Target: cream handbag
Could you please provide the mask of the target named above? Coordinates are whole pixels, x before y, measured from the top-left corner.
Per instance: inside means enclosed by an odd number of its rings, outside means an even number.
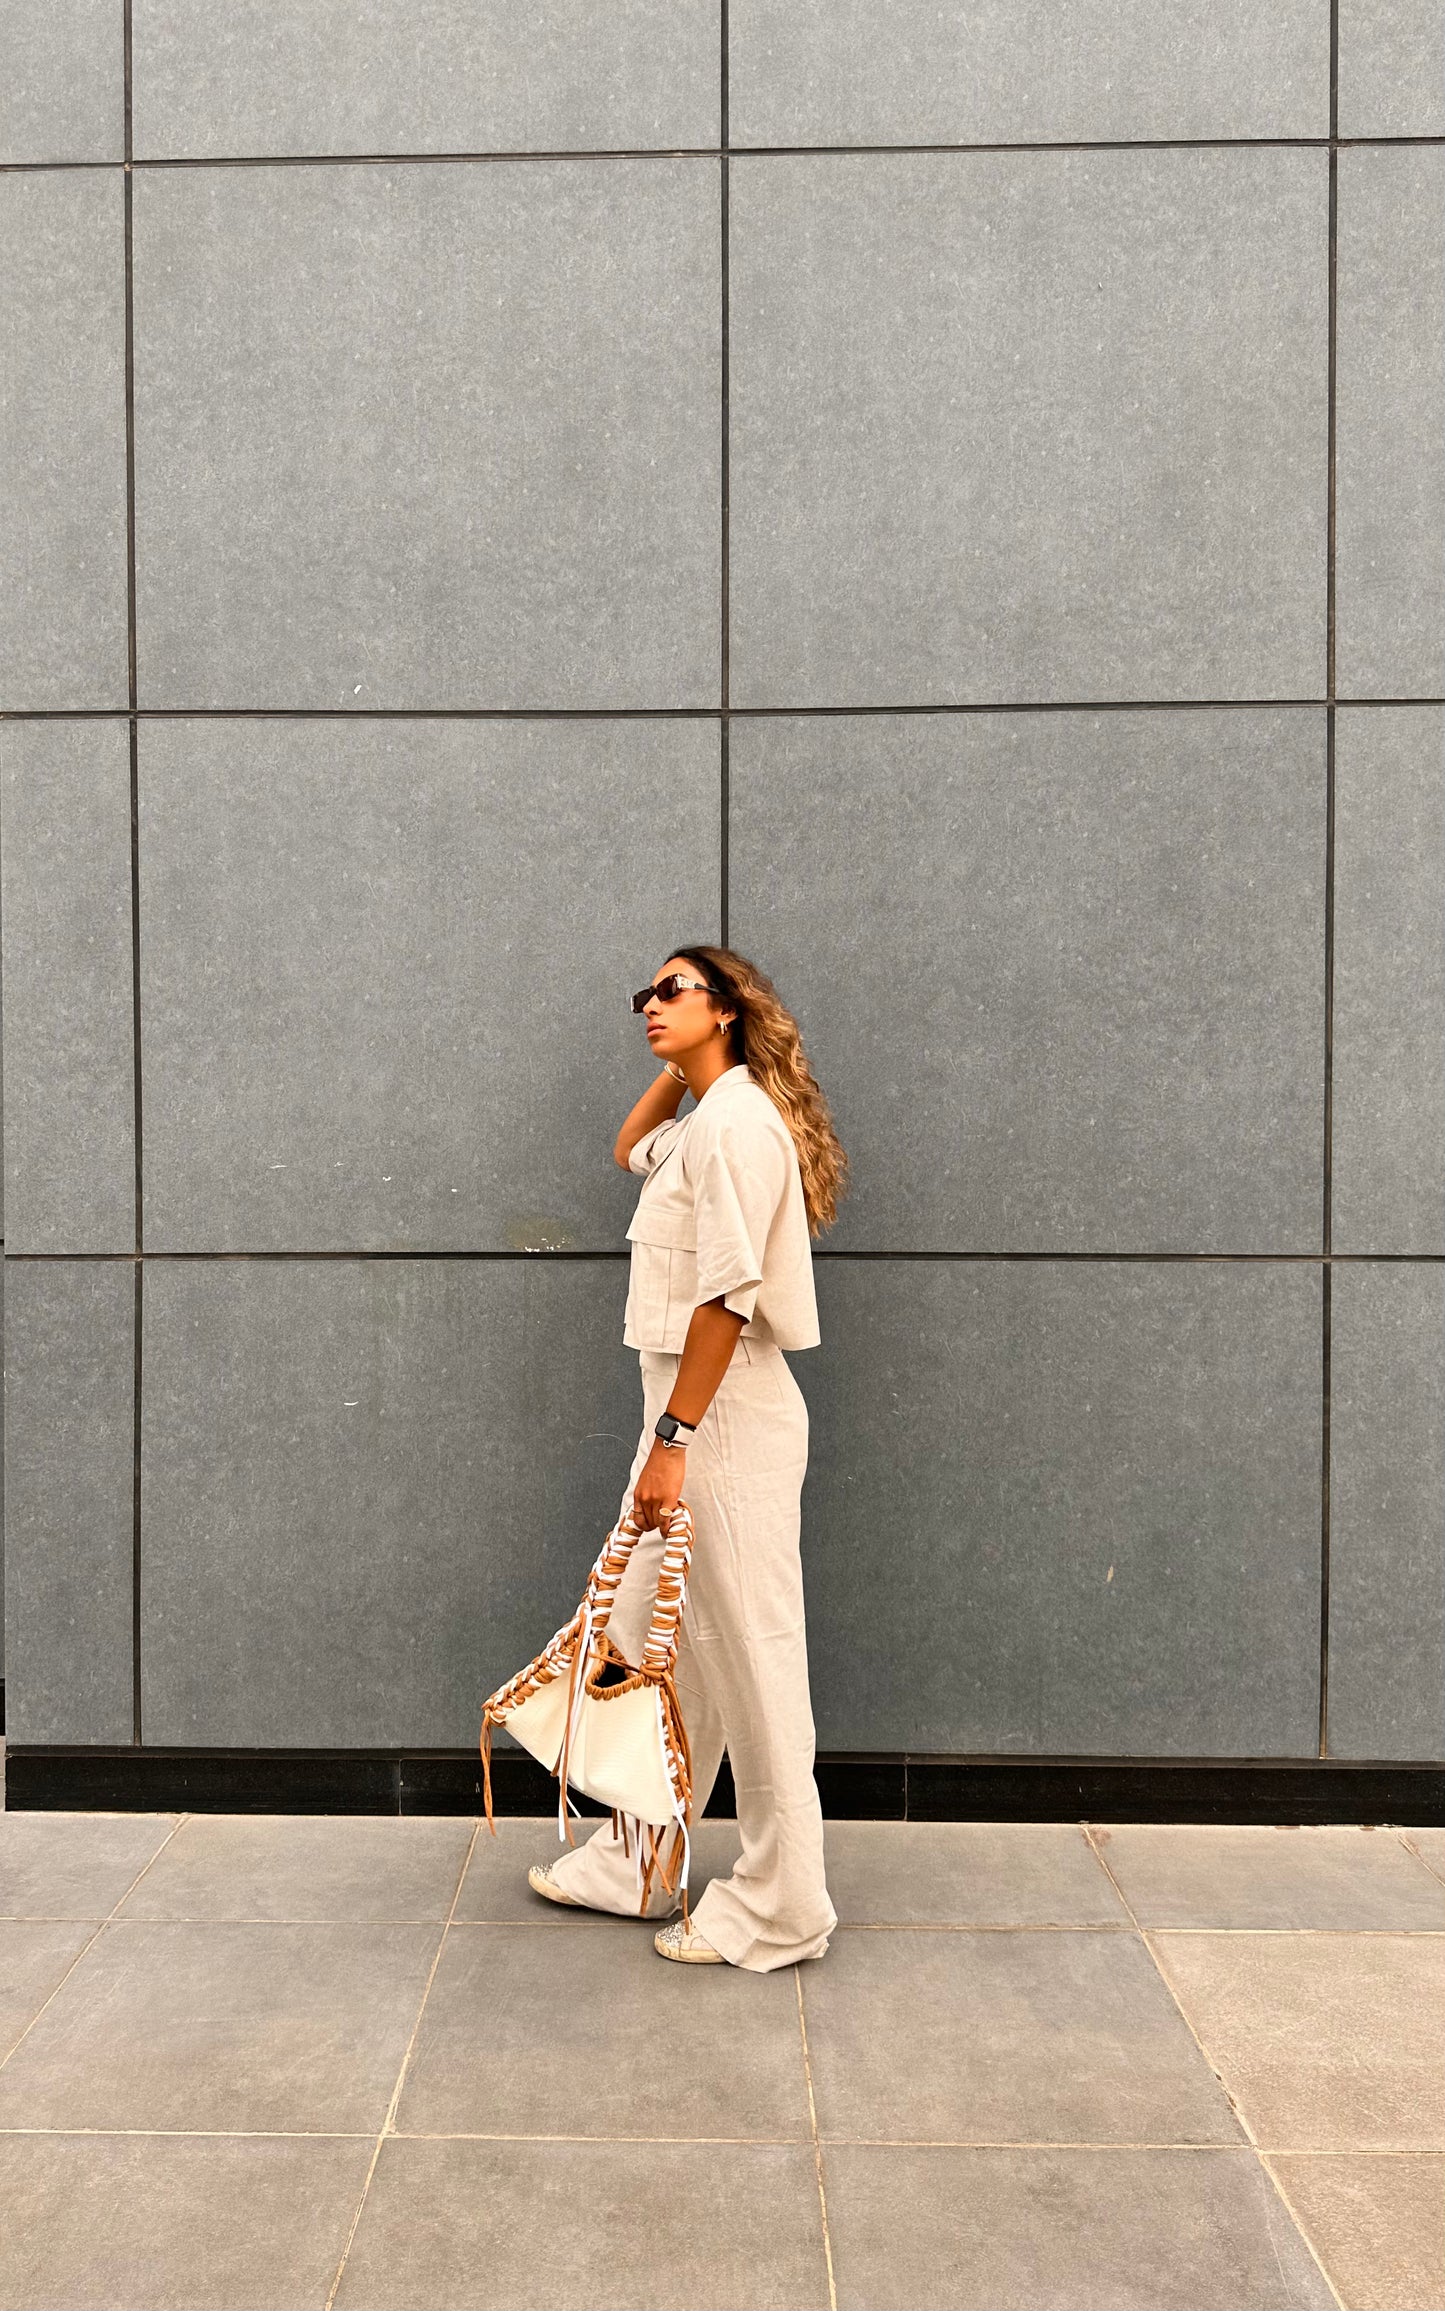
[[[630,1505],[604,1542],[576,1613],[533,1661],[484,1702],[480,1742],[487,1823],[496,1836],[490,1777],[492,1729],[500,1725],[557,1776],[559,1837],[573,1845],[570,1816],[581,1813],[568,1794],[568,1783],[609,1808],[630,1859],[635,1847],[640,1913],[645,1911],[654,1871],[670,1893],[681,1887],[683,1915],[686,1919],[692,1792],[690,1752],[673,1674],[694,1536],[690,1511],[681,1499],[669,1519],[656,1595],[640,1667],[631,1666],[609,1637],[607,1626],[621,1578],[642,1530]],[[664,1863],[661,1848],[671,1830],[672,1856]]]

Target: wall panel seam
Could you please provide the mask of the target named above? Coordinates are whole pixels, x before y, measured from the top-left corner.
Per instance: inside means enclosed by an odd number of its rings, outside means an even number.
[[[135,507],[135,450],[132,111],[132,0],[123,0],[124,363],[126,493],[128,735],[129,739],[131,923],[132,935],[132,1031],[135,1261],[133,1287],[132,1588],[131,1606],[132,1742],[140,1747],[143,1736],[141,1713],[141,1465],[143,1273],[143,1192],[140,979],[139,839]]]
[[[1327,266],[1327,397],[1325,626],[1326,658],[1326,798],[1324,921],[1324,1051],[1322,1240],[1324,1255],[1321,1302],[1321,1407],[1319,1677],[1318,1752],[1322,1759],[1329,1755],[1328,1717],[1331,1580],[1331,1445],[1333,1029],[1336,750],[1336,456],[1337,227],[1339,116],[1339,0],[1331,0]]]

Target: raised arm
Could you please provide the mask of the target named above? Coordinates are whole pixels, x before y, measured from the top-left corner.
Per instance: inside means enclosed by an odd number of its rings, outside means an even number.
[[[664,1068],[638,1100],[623,1123],[614,1146],[614,1159],[620,1168],[628,1169],[631,1151],[645,1134],[674,1116],[688,1087]]]

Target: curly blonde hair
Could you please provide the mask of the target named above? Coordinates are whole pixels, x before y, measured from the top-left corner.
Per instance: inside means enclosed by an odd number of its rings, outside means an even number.
[[[737,1013],[725,1034],[730,1064],[744,1064],[781,1112],[797,1150],[810,1236],[816,1237],[835,1221],[839,1204],[847,1189],[848,1159],[834,1131],[829,1106],[805,1056],[798,1024],[779,997],[772,981],[748,959],[732,948],[705,944],[670,948],[672,958],[693,963],[720,994],[721,1006]],[[710,997],[710,1005],[718,1007],[718,997]]]

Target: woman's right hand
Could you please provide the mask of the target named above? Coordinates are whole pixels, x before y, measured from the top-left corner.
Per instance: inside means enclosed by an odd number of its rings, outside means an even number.
[[[620,1167],[626,1169],[632,1147],[649,1131],[675,1116],[688,1087],[670,1074],[665,1066],[636,1103],[625,1120],[614,1145],[613,1156]]]
[[[632,1500],[633,1517],[642,1532],[658,1530],[666,1536],[671,1515],[682,1495],[685,1475],[686,1449],[667,1446],[656,1440],[634,1486]]]

